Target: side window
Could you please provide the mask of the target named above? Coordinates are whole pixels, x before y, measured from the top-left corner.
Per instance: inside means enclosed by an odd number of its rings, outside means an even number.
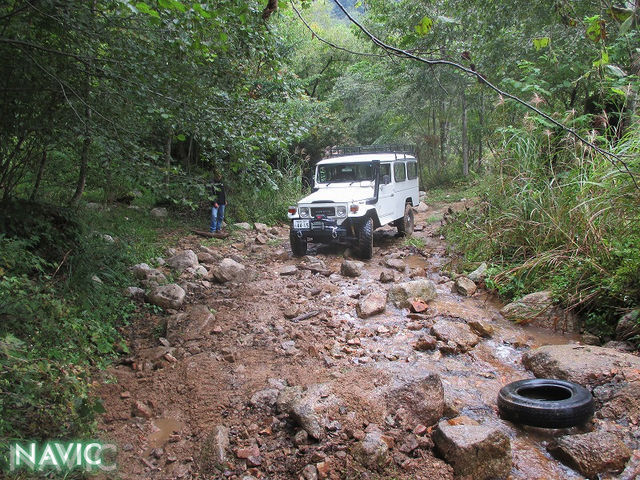
[[[413,180],[417,178],[418,177],[417,162],[408,162],[407,165],[407,177],[409,180]]]
[[[403,162],[398,162],[394,164],[394,173],[395,181],[398,182],[402,182],[406,180],[406,176],[405,165]]]
[[[381,164],[380,167],[380,180],[381,184],[387,184],[391,182],[391,173],[390,164]]]

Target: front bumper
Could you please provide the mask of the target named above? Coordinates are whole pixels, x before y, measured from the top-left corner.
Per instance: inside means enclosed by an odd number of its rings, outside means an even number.
[[[339,226],[335,220],[328,218],[311,218],[307,219],[294,219],[291,223],[291,234],[301,238],[310,239],[315,242],[322,243],[328,243],[332,241],[351,241],[356,239],[352,223],[349,219],[345,220]]]

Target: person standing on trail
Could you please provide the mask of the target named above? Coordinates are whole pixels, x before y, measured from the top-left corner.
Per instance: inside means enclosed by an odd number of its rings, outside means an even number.
[[[211,219],[210,232],[213,233],[220,232],[222,229],[226,204],[227,205],[225,188],[220,174],[215,174],[211,188],[213,197],[213,204],[211,212]]]

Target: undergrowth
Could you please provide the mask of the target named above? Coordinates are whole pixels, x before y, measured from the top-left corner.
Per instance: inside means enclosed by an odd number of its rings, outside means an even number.
[[[610,159],[576,144],[554,147],[543,134],[538,137],[513,127],[503,130],[504,139],[499,163],[494,166],[495,178],[485,183],[476,208],[459,214],[455,220],[444,227],[445,234],[465,256],[465,261],[469,263],[487,260],[492,263],[487,283],[507,299],[542,289],[550,289],[563,306],[583,315],[587,329],[602,336],[610,336],[621,313],[640,304],[640,193],[625,168],[640,178],[640,127],[636,124],[614,147],[616,153],[624,156],[626,168],[619,164],[613,165]]]
[[[122,288],[131,284],[129,266],[158,256],[173,238],[161,232],[182,230],[178,221],[154,219],[147,212],[120,207],[102,210],[73,210],[33,203],[15,202],[0,206],[0,350],[0,464],[6,462],[9,449],[7,444],[11,439],[34,440],[87,438],[95,431],[96,415],[104,411],[99,399],[92,396],[90,381],[96,370],[103,368],[117,355],[128,352],[123,333],[137,307],[122,295]]]

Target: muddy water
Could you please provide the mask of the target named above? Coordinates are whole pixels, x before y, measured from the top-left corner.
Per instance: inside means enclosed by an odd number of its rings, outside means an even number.
[[[153,419],[154,432],[149,435],[148,442],[148,447],[143,456],[145,457],[149,455],[154,448],[162,448],[168,441],[172,434],[180,432],[184,427],[184,423],[175,419],[169,418],[159,418],[154,420]]]
[[[494,425],[506,433],[512,440],[513,460],[512,479],[547,479],[562,478],[577,479],[582,477],[555,460],[547,452],[545,446],[553,437],[566,432],[552,430],[526,429],[500,420],[497,414],[496,398],[501,387],[515,380],[533,377],[521,365],[522,354],[529,349],[548,344],[563,344],[577,341],[577,335],[565,335],[547,330],[515,325],[503,319],[498,312],[502,305],[494,298],[482,292],[470,298],[451,293],[451,284],[443,282],[440,272],[447,261],[444,242],[430,235],[434,229],[428,227],[413,235],[424,239],[426,247],[418,253],[405,256],[404,260],[409,269],[424,272],[428,278],[438,282],[438,297],[430,303],[424,319],[425,328],[416,331],[407,329],[407,313],[388,305],[385,314],[363,320],[346,313],[342,316],[360,335],[367,363],[397,378],[417,378],[428,372],[438,373],[442,379],[450,415],[460,414],[469,416],[482,424]],[[413,345],[421,336],[429,333],[429,325],[440,319],[464,322],[472,320],[481,320],[494,326],[494,333],[490,339],[484,339],[468,353],[444,356],[440,351],[420,352],[413,350]],[[361,289],[381,288],[376,283],[379,273],[383,268],[381,259],[375,258],[367,266],[368,275],[355,280],[346,280],[339,285],[342,296],[352,296]],[[392,237],[392,231],[377,232],[376,245],[382,245],[381,254],[385,254],[388,246],[401,244]],[[390,333],[373,334],[383,325]],[[331,263],[339,263],[338,258],[329,256],[324,259]]]

